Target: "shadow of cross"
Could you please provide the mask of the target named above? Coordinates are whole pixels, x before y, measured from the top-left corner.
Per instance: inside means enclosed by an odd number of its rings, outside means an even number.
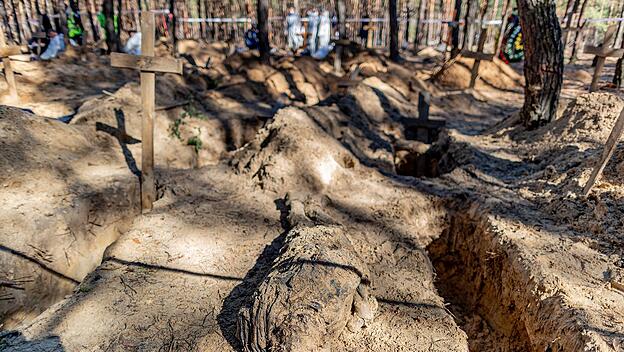
[[[182,60],[154,57],[154,44],[155,36],[154,13],[146,11],[141,13],[141,49],[142,55],[131,55],[116,53],[111,53],[111,65],[114,67],[136,69],[140,70],[142,110],[142,137],[141,190],[141,205],[143,213],[151,211],[156,196],[154,174],[153,120],[155,109],[155,72],[182,74]]]
[[[13,99],[18,100],[18,95],[15,80],[14,73],[12,69],[11,63],[10,56],[17,55],[21,53],[20,46],[7,46],[4,35],[4,30],[0,27],[0,57],[2,60],[6,82],[9,90],[9,94]]]
[[[140,141],[127,134],[125,126],[125,117],[123,111],[120,109],[114,109],[118,128],[115,128],[101,122],[96,122],[96,130],[107,133],[117,139],[122,149],[122,152],[129,169],[135,176],[140,177],[141,173],[138,168],[135,160],[131,152],[127,146],[128,145],[142,143]]]
[[[611,25],[606,30],[603,42],[600,46],[596,46],[586,45],[584,48],[584,53],[592,54],[597,56],[594,74],[592,80],[589,91],[593,92],[597,90],[597,85],[607,57],[616,57],[620,58],[624,53],[624,49],[616,49],[610,46],[614,44],[617,25]]]

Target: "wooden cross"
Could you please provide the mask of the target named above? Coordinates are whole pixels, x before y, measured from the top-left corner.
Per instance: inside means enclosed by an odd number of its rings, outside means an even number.
[[[611,47],[615,39],[615,34],[617,30],[617,25],[611,25],[606,30],[602,46],[594,46],[586,45],[584,48],[584,53],[596,55],[597,59],[594,73],[590,87],[590,92],[593,92],[597,90],[597,85],[599,80],[607,57],[621,57],[624,53],[624,49],[616,49]]]
[[[418,119],[412,118],[407,118],[403,119],[403,123],[406,128],[406,137],[409,139],[413,138],[425,143],[431,143],[435,132],[445,126],[446,122],[443,120],[429,120],[430,94],[426,92],[420,92],[419,94],[418,109],[419,115]]]
[[[621,137],[624,130],[624,110],[623,108],[608,138],[599,163],[594,169],[590,177],[583,190],[583,196],[587,197],[591,189],[602,172],[616,149],[617,143]]]
[[[21,53],[20,46],[7,46],[5,41],[3,29],[0,26],[0,59],[1,57],[4,69],[4,73],[7,84],[9,90],[9,94],[12,98],[16,100],[18,99],[18,95],[16,86],[14,73],[11,64],[10,56],[17,55]]]
[[[153,121],[155,110],[155,72],[160,72],[182,74],[182,61],[171,58],[160,58],[154,57],[154,44],[155,36],[154,13],[147,11],[141,13],[141,55],[137,56],[118,53],[111,53],[111,65],[115,67],[135,69],[140,69],[142,110],[142,148],[141,181],[141,201],[143,213],[149,212],[152,208],[156,197],[154,175]]]
[[[476,52],[467,50],[461,50],[461,56],[468,58],[472,58],[475,60],[471,70],[471,77],[469,85],[469,89],[473,89],[475,87],[478,77],[479,69],[481,61],[493,61],[494,54],[487,54],[482,52],[484,48],[487,35],[487,28],[482,28],[479,38]]]

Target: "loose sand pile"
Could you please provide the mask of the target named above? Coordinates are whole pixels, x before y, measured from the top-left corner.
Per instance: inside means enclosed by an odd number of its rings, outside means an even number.
[[[476,85],[476,89],[495,88],[502,90],[521,90],[524,84],[524,78],[512,68],[497,58],[492,61],[481,61],[479,72],[479,79]],[[464,89],[468,88],[471,75],[471,71],[474,61],[473,59],[461,58],[447,68],[439,78],[439,83],[448,89]]]
[[[123,154],[116,139],[86,126],[69,126],[59,121],[36,116],[17,109],[2,106],[0,113],[0,167],[3,171],[0,178],[0,201],[3,205],[0,222],[0,281],[14,284],[3,288],[0,313],[6,328],[14,326],[24,319],[31,319],[52,304],[71,292],[74,286],[98,265],[105,247],[117,239],[124,220],[132,217],[138,212],[138,179],[125,163],[133,161]]]

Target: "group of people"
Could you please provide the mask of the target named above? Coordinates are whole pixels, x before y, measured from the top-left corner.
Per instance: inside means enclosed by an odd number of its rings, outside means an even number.
[[[39,27],[39,31],[29,40],[28,45],[33,55],[32,59],[49,60],[54,58],[65,50],[65,38],[63,34],[54,30],[50,16],[43,14],[40,19]],[[85,32],[80,13],[79,8],[78,0],[69,0],[65,13],[67,38],[70,45],[75,46],[82,46],[84,41],[83,37]],[[130,38],[123,50],[127,53],[138,55],[140,54],[140,33],[130,33]],[[105,16],[100,11],[97,15],[98,21],[103,32],[105,24]],[[116,14],[113,19],[115,31],[119,33],[119,18]]]
[[[294,53],[304,46],[304,41],[307,40],[307,45],[303,53],[316,57],[323,57],[327,55],[332,48],[331,41],[331,21],[329,11],[325,10],[320,11],[316,8],[311,8],[307,13],[307,28],[302,24],[302,20],[297,12],[294,8],[290,8],[286,17],[286,33],[288,49]]]
[[[303,25],[303,21],[297,12],[294,8],[289,8],[285,21],[285,34],[288,49],[294,54],[304,47],[302,54],[311,56],[320,59],[326,57],[333,48],[333,43],[331,43],[331,35],[332,21],[330,17],[329,11],[312,8],[307,12],[307,26]],[[246,32],[244,37],[246,48],[253,49],[258,49],[258,30],[254,23],[251,28]]]
[[[35,34],[29,41],[28,45],[33,53],[34,58],[45,60],[49,60],[55,57],[65,49],[65,39],[63,33],[58,33],[53,28],[51,18],[46,14],[42,14],[40,21],[40,32]],[[69,42],[72,46],[82,45],[84,29],[81,19],[77,0],[70,0],[65,13],[67,24],[67,34]]]

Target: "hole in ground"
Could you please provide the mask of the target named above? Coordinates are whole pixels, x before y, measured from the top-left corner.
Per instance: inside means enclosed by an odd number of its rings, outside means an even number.
[[[458,325],[468,334],[470,351],[537,351],[536,347],[532,345],[525,325],[527,312],[524,308],[530,299],[530,292],[526,292],[525,286],[516,280],[516,276],[511,267],[509,259],[492,234],[488,230],[487,222],[464,214],[456,214],[451,219],[449,226],[442,235],[427,247],[437,274],[436,285],[439,292],[450,304],[449,309],[456,318]],[[518,302],[518,297],[526,296],[526,301]]]

